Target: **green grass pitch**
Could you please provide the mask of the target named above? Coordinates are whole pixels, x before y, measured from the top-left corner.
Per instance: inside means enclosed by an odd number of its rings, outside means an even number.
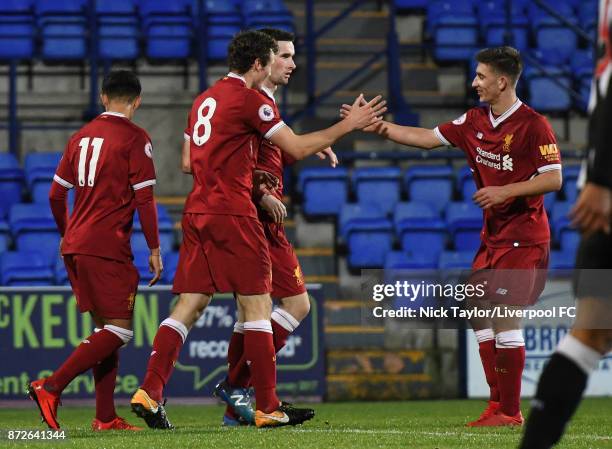
[[[65,442],[51,441],[9,443],[6,439],[7,429],[43,429],[36,407],[21,409],[0,409],[0,448],[10,447],[21,448],[29,447],[133,449],[137,448],[158,449],[206,448],[329,449],[393,448],[438,449],[495,449],[516,448],[520,437],[520,429],[505,428],[491,429],[469,429],[463,426],[465,422],[478,416],[485,402],[471,400],[451,401],[369,402],[314,404],[317,414],[315,419],[302,426],[277,429],[224,428],[219,425],[223,408],[217,405],[181,406],[170,402],[167,407],[169,417],[177,428],[173,431],[113,432],[94,433],[88,429],[94,412],[93,407],[60,407],[59,419],[68,436]],[[612,398],[584,400],[558,449],[589,449],[612,448]],[[117,412],[134,424],[143,422],[121,406]],[[522,409],[528,411],[528,402],[523,402]]]

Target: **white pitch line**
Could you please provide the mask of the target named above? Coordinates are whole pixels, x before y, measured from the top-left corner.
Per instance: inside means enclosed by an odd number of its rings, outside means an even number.
[[[508,436],[508,433],[485,433],[463,432],[451,431],[439,432],[412,430],[406,430],[358,429],[289,429],[290,431],[298,433],[345,433],[381,435],[383,434],[402,435],[408,435],[413,436],[416,434],[439,437],[446,437],[450,436],[459,437],[489,437]],[[612,441],[612,436],[596,435],[574,435],[570,434],[563,437],[563,439],[578,440]]]

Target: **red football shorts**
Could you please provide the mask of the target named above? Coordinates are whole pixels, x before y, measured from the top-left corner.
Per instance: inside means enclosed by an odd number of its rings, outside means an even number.
[[[520,306],[526,306],[533,305],[537,300],[545,287],[549,260],[549,244],[518,247],[492,248],[482,243],[472,263],[473,272],[470,278],[470,283],[481,283],[486,282],[485,293],[485,299],[495,303]]]
[[[271,262],[272,262],[272,290],[271,297],[280,299],[299,295],[306,292],[304,277],[298,259],[292,246],[287,239],[283,225],[264,221],[262,223],[268,244]]]
[[[228,215],[196,214],[186,213],[182,219],[183,240],[180,248],[178,264],[173,286],[173,293],[203,293],[208,294],[230,292],[246,295],[268,294],[271,290],[271,264],[266,241],[261,223],[256,218]]]
[[[139,280],[139,274],[132,262],[124,262],[90,255],[78,254],[69,254],[64,256],[64,262],[71,285],[76,298],[77,304],[80,312],[91,312],[102,318],[132,319],[134,302]]]

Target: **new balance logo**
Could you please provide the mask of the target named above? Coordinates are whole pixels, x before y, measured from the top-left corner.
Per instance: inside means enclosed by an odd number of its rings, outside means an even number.
[[[513,160],[510,156],[510,155],[507,154],[503,156],[502,161],[502,169],[506,171],[513,171]]]
[[[82,341],[82,343],[89,344],[90,342],[90,341],[86,339]]]
[[[508,293],[508,289],[498,288],[496,292],[496,294],[502,295],[506,295]]]
[[[478,132],[477,134],[477,138],[480,139],[484,138],[483,137],[483,133],[482,132]]]

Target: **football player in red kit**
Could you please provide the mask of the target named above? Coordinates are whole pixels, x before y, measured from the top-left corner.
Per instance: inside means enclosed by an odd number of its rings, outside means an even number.
[[[189,117],[188,126],[190,137],[190,165],[194,180],[194,186],[186,202],[182,225],[183,237],[173,289],[180,297],[169,318],[163,321],[156,336],[143,384],[132,398],[132,409],[153,428],[169,428],[161,402],[163,391],[188,332],[215,292],[234,292],[237,297],[239,312],[244,319],[244,350],[256,395],[255,423],[259,428],[298,424],[313,417],[312,409],[300,409],[281,402],[276,395],[276,361],[271,322],[271,307],[272,271],[267,241],[252,200],[253,174],[262,138],[270,140],[298,160],[321,151],[349,132],[378,122],[385,108],[379,97],[365,104],[361,104],[362,95],[354,103],[353,114],[330,128],[304,135],[296,135],[278,116],[271,100],[257,91],[270,72],[277,46],[271,36],[255,31],[246,31],[236,35],[230,44],[228,54],[230,73],[196,98]]]
[[[56,172],[49,195],[51,208],[61,236],[61,251],[80,312],[90,312],[96,325],[95,332],[82,342],[65,362],[51,376],[29,383],[29,394],[38,406],[45,422],[53,429],[58,429],[57,409],[62,391],[76,376],[93,367],[96,391],[96,417],[91,425],[94,430],[140,430],[116,415],[113,397],[118,365],[118,350],[132,339],[132,316],[139,275],[133,264],[130,243],[134,211],[138,210],[146,240],[151,252],[149,264],[154,276],[149,285],[155,284],[160,277],[163,268],[160,254],[156,207],[153,195],[153,187],[156,182],[151,140],[146,132],[131,121],[141,102],[141,87],[138,78],[130,71],[114,71],[103,80],[101,98],[106,111],[78,131],[70,138]],[[74,210],[68,218],[66,199],[68,189],[76,190]]]
[[[543,194],[560,189],[562,184],[560,152],[553,132],[547,120],[516,97],[516,84],[523,68],[519,52],[510,47],[482,49],[476,56],[477,66],[472,86],[485,106],[474,107],[456,119],[432,129],[401,126],[386,122],[367,129],[402,144],[430,149],[443,145],[459,147],[465,154],[478,190],[472,200],[483,209],[484,223],[481,235],[482,243],[471,265],[476,277],[485,269],[490,280],[485,303],[502,304],[509,308],[534,304],[544,287],[549,256],[550,230],[543,202]],[[521,379],[525,361],[524,339],[520,327],[520,318],[501,317],[492,319],[473,319],[471,323],[476,335],[486,379],[490,389],[489,405],[479,418],[467,425],[472,426],[492,426],[523,425],[523,419],[519,408]],[[342,116],[351,110],[351,106],[343,105]]]

